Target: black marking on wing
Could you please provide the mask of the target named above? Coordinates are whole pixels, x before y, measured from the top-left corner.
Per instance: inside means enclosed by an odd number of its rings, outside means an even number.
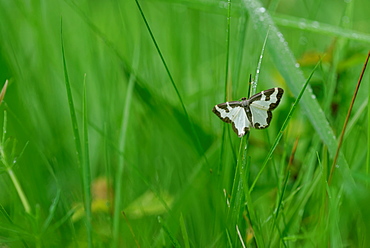
[[[281,88],[272,88],[278,91],[277,96],[276,94],[277,101],[273,103],[270,104],[269,109],[270,110],[272,110],[276,108],[279,104],[281,99],[284,92],[285,91]],[[269,97],[275,92],[273,91],[267,96]]]
[[[235,123],[234,122],[230,122],[232,123],[232,128],[235,133],[240,137],[241,137],[244,136],[248,131],[249,133],[249,128],[248,127],[244,127],[244,135],[243,135],[240,136],[238,130],[235,126]]]
[[[231,111],[228,108],[229,105],[232,108],[239,107],[241,106],[241,102],[239,101],[233,101],[229,102],[223,103],[217,105],[211,110],[222,120],[227,123],[231,123],[232,121],[227,117],[221,117],[221,113],[216,109],[216,106],[217,106],[222,109],[226,111],[225,112],[229,113]]]
[[[254,124],[254,128],[259,129],[264,129],[268,127],[269,127],[270,123],[272,119],[272,112],[268,110],[267,113],[267,117],[266,119],[267,125],[263,126],[261,126],[261,124],[257,122],[255,123]]]
[[[275,93],[275,91],[279,91],[278,92],[276,96],[277,101],[276,102],[272,102],[269,106],[269,110],[272,110],[276,108],[279,104],[281,99],[284,92],[285,91],[281,88],[275,87],[258,93],[252,96],[248,99],[249,104],[250,104],[255,101],[261,100],[263,95],[264,97],[265,95],[265,100],[268,101],[272,100],[271,99],[271,95]]]

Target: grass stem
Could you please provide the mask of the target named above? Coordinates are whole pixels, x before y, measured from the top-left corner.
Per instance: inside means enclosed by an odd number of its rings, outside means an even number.
[[[339,138],[338,145],[335,156],[334,157],[329,176],[328,182],[329,186],[331,183],[335,167],[336,167],[338,157],[339,153],[343,140],[343,139],[346,129],[350,116],[360,85],[362,81],[363,76],[365,72],[370,55],[370,51],[369,51],[364,64],[359,78],[350,104],[344,124]]]

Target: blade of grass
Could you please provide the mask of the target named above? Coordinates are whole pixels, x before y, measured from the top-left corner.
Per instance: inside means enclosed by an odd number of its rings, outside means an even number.
[[[344,28],[316,21],[314,21],[304,18],[281,14],[276,14],[275,8],[279,5],[280,0],[275,1],[270,1],[268,9],[272,12],[271,17],[276,24],[280,26],[293,28],[297,29],[331,36],[336,37],[348,38],[350,40],[358,41],[368,43],[370,43],[370,35],[366,33],[356,31],[348,28]],[[219,4],[215,1],[203,1],[199,2],[191,0],[172,0],[172,2],[180,2],[192,8],[204,11],[206,4],[207,8],[214,9],[219,8]],[[244,8],[242,4],[234,4],[234,10],[231,14],[237,18],[238,18],[245,13],[240,11],[240,8]],[[352,20],[349,17],[348,20]]]
[[[248,182],[248,178],[247,177],[244,181],[243,179],[244,188],[243,186],[244,192],[245,202],[244,204],[246,212],[246,214],[249,220],[250,226],[252,228],[254,235],[256,247],[265,247],[265,239],[263,236],[263,232],[261,232],[261,224],[258,217],[258,214],[255,209],[254,202],[251,195],[249,188]],[[249,169],[250,165],[250,157],[246,157],[247,161],[247,164],[246,168]],[[243,174],[249,175],[249,171]]]
[[[162,106],[168,106],[172,109],[170,110],[175,112],[176,117],[184,129],[190,129],[185,133],[191,133],[196,134],[203,130],[198,126],[194,126],[193,122],[189,124],[190,117],[180,110],[179,110],[177,105],[175,105],[171,102],[162,97],[160,97],[151,90],[148,86],[152,84],[150,84],[145,82],[140,76],[133,68],[130,63],[127,62],[125,57],[121,54],[120,49],[117,48],[114,43],[110,41],[106,35],[91,21],[90,16],[86,15],[84,11],[77,6],[76,3],[69,0],[64,0],[72,9],[91,30],[95,35],[103,41],[103,42],[119,59],[122,66],[122,70],[129,82],[130,75],[134,75],[136,80],[135,83],[135,87],[134,91],[137,96],[142,99],[142,103],[146,104],[151,110],[153,106],[153,102],[157,102]],[[204,142],[203,146],[199,146],[200,142],[198,135],[195,135],[196,138],[191,140],[197,148],[200,154],[204,154],[204,148],[206,144]],[[93,124],[95,123],[89,123],[93,128],[94,126],[96,131],[103,134],[103,131]],[[115,144],[109,144],[117,151]],[[203,131],[202,136],[206,133]],[[207,160],[204,161],[208,164]]]
[[[1,162],[5,168],[4,168],[6,172],[9,176],[13,184],[20,199],[24,209],[27,214],[31,214],[31,207],[25,193],[24,192],[20,183],[12,168],[15,163],[14,163],[13,157],[9,159],[5,150],[7,144],[9,144],[5,137],[6,137],[7,129],[7,111],[4,111],[3,131],[2,138],[0,144],[0,153],[1,159],[0,157]],[[9,162],[9,160],[13,160],[12,162]]]
[[[233,226],[238,226],[238,219],[240,215],[241,211],[242,203],[244,200],[243,189],[247,183],[248,179],[245,176],[247,156],[247,152],[249,136],[249,131],[245,136],[240,139],[240,143],[236,168],[235,171],[231,195],[231,222]],[[267,42],[268,34],[267,34],[264,41],[258,63],[256,71],[256,81],[252,82],[251,75],[249,81],[248,98],[256,92],[258,77],[261,66],[266,44]]]
[[[232,87],[232,82],[229,78],[229,66],[230,46],[230,27],[231,19],[230,15],[231,9],[231,0],[228,0],[228,7],[227,20],[226,41],[226,52],[225,73],[225,83],[224,81],[225,87],[225,92],[224,100],[227,101],[232,98],[232,91],[231,93]],[[221,172],[222,164],[223,160],[225,143],[226,131],[226,123],[224,123],[223,126],[221,142],[221,146],[219,162],[218,168],[217,171],[219,175]],[[230,146],[232,146],[232,144],[230,141]]]
[[[360,85],[362,81],[363,76],[365,72],[370,55],[370,51],[369,51],[367,56],[363,67],[354,92],[345,120],[339,139],[339,140],[335,156],[334,157],[329,176],[328,182],[329,186],[331,183],[334,171],[334,169],[336,166],[336,165],[340,150],[343,140],[343,139],[346,129],[350,116]]]
[[[299,64],[297,64],[292,52],[289,47],[282,34],[278,29],[267,11],[258,0],[244,0],[245,7],[248,11],[250,15],[250,19],[253,20],[256,31],[263,37],[270,30],[269,34],[270,41],[267,46],[271,55],[271,59],[274,61],[277,68],[285,79],[287,84],[294,95],[298,96],[303,82],[305,82],[303,73],[299,68]],[[331,158],[336,154],[337,141],[324,113],[310,87],[308,87],[306,93],[302,95],[301,105],[304,110],[306,115],[323,142],[328,148]],[[340,170],[343,177],[346,180],[350,181],[351,185],[354,185],[354,181],[349,170],[348,164],[343,154],[339,152],[338,161],[341,165]]]
[[[63,36],[63,31],[62,18],[61,21],[61,47],[62,53],[63,67],[65,79],[65,83],[67,94],[69,108],[72,124],[73,133],[75,142],[76,153],[77,157],[77,164],[80,168],[83,162],[83,158],[84,154],[82,152],[82,148],[77,120],[73,99],[67,68],[65,54]],[[91,183],[89,166],[89,162],[85,160],[84,162],[88,167],[86,172],[86,168],[82,168],[82,175],[84,179],[83,184],[84,200],[85,204],[86,218],[87,222],[86,225],[86,229],[88,237],[88,243],[89,247],[92,247],[92,237],[91,214],[91,196],[90,187]],[[87,125],[87,120],[84,112],[84,125]],[[84,94],[86,93],[84,89]]]
[[[6,80],[4,85],[0,93],[0,105],[1,105],[4,99],[8,85],[8,80]]]
[[[121,212],[127,224],[127,226],[128,226],[132,236],[135,242],[136,246],[136,247],[140,248],[140,245],[137,239],[134,231],[131,224],[130,224],[129,220],[126,215],[124,211]]]
[[[196,140],[196,144],[198,148],[199,151],[202,151],[201,155],[204,159],[206,164],[208,165],[208,160],[205,154],[203,146],[202,146],[198,135],[195,129],[194,125],[189,116],[184,103],[182,99],[181,95],[177,87],[170,71],[165,60],[162,52],[161,51],[152,31],[147,20],[138,0],[135,0],[137,6],[142,17],[146,27],[154,44],[162,62],[165,68],[166,72],[175,91],[178,98],[184,114],[191,128],[191,130]]]
[[[258,85],[259,76],[261,68],[263,58],[267,42],[269,33],[269,31],[267,31],[263,44],[259,58],[256,70],[256,74],[255,79],[252,83],[252,90],[251,95],[254,95],[256,93],[257,83]]]
[[[83,183],[84,201],[86,217],[86,223],[88,243],[88,247],[93,247],[92,225],[91,198],[91,175],[90,164],[89,153],[88,118],[87,108],[86,89],[86,75],[85,73],[83,88],[83,129],[84,145],[83,162],[82,169]]]
[[[181,212],[180,219],[180,225],[181,231],[185,246],[185,248],[190,248],[190,244],[188,235],[184,219],[182,214]]]
[[[68,73],[66,62],[64,46],[63,35],[63,31],[62,18],[61,20],[61,47],[62,53],[63,67],[65,79],[65,83],[67,94],[69,108],[72,125],[73,132],[76,149],[77,160],[79,168],[82,163],[82,148],[80,138],[79,131],[76,114],[73,99]]]
[[[240,140],[238,157],[237,158],[237,162],[234,175],[232,188],[231,192],[229,213],[229,217],[232,223],[237,223],[237,220],[240,213],[239,214],[240,207],[242,204],[243,198],[242,200],[241,187],[241,169],[243,158],[242,150],[246,150],[247,145],[246,138],[244,137],[249,136],[248,132],[247,135],[242,137]],[[243,145],[245,142],[245,148]],[[232,224],[232,227],[236,225]]]
[[[55,215],[56,209],[57,211],[57,206],[59,202],[61,194],[61,190],[59,188],[56,193],[56,195],[49,209],[49,213],[43,225],[40,233],[42,234],[46,232],[46,231],[50,226],[51,222],[53,219]]]
[[[270,149],[269,153],[268,153],[260,170],[250,188],[250,192],[252,192],[254,188],[256,183],[261,175],[271,157],[279,142],[294,112],[304,93],[313,74],[320,63],[321,61],[318,62],[307,79],[300,92],[298,96],[292,106],[280,130],[274,142],[274,143]]]
[[[243,248],[247,248],[246,247],[244,243],[244,241],[239,229],[238,225],[236,225],[236,230],[241,244]]]
[[[367,141],[368,139],[367,146],[367,156],[366,171],[366,175],[369,175],[370,161],[370,125],[369,124],[367,129],[368,133]],[[370,102],[369,100],[367,105],[368,113],[368,123],[370,123]],[[369,88],[369,92],[368,92],[370,96],[370,86]]]
[[[273,224],[271,227],[270,236],[269,234],[270,239],[267,247],[271,247],[272,242],[273,232],[275,229],[276,227],[279,231],[280,234],[279,225],[278,227],[277,219],[279,215],[280,209],[282,208],[283,204],[284,195],[288,184],[288,181],[290,177],[290,171],[288,171],[284,180],[278,201],[278,203],[273,214],[274,215]],[[286,246],[286,245],[283,239],[281,241],[284,245],[285,248]]]
[[[129,83],[125,99],[123,114],[123,119],[121,128],[120,133],[120,139],[119,150],[122,154],[120,154],[119,159],[118,166],[115,179],[115,199],[114,204],[113,225],[113,246],[118,247],[119,230],[120,216],[121,211],[122,183],[123,178],[122,177],[125,163],[123,155],[126,147],[126,136],[131,107],[132,97],[136,80],[135,76],[132,73],[129,79]]]
[[[225,72],[225,101],[229,101],[232,97],[232,91],[231,93],[232,87],[232,83],[231,76],[229,73],[229,69],[230,65],[229,61],[230,57],[230,31],[231,15],[230,17],[231,9],[231,0],[228,0],[227,24],[226,35],[226,53]]]
[[[177,247],[181,247],[178,241],[170,231],[166,224],[162,222],[164,221],[163,220],[159,215],[158,217],[158,222],[161,224],[162,228],[163,229],[170,239],[173,246],[174,247],[179,248]]]
[[[355,40],[363,42],[370,43],[370,35],[353,30],[332,25],[309,20],[307,19],[290,16],[279,14],[274,14],[272,17],[275,23],[278,25],[286,27],[290,27],[313,32],[326,35],[330,35],[336,37],[347,38],[351,40]],[[348,18],[349,20],[352,18]]]

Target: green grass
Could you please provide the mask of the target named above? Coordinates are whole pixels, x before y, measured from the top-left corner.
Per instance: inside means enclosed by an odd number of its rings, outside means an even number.
[[[77,2],[69,1],[35,1],[27,2],[2,0],[0,4],[0,82],[9,82],[3,102],[0,106],[0,122],[3,132],[0,144],[0,246],[15,247],[367,247],[370,242],[369,151],[369,71],[365,74],[351,113],[332,179],[328,182],[340,135],[354,91],[370,46],[369,2],[364,0],[350,1],[260,1],[254,0],[232,1],[160,1],[148,0]],[[264,130],[253,130],[241,139],[211,111],[215,104],[248,96],[250,73],[257,83],[257,91],[280,86],[285,92],[280,106],[274,111],[271,126]]]

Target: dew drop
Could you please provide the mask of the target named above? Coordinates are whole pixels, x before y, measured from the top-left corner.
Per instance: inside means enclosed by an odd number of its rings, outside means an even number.
[[[259,7],[261,8],[258,8],[258,12],[263,13],[267,12],[265,11],[267,10],[263,7]]]
[[[319,22],[315,21],[312,23],[312,26],[315,28],[319,28],[320,25]]]
[[[300,29],[302,29],[306,28],[306,23],[304,21],[300,21],[298,25]]]

